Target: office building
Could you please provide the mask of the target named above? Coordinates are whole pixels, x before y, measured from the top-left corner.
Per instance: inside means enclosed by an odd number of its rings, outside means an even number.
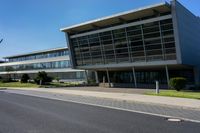
[[[199,83],[200,54],[200,18],[192,13],[177,1],[173,0],[170,3],[166,2],[148,6],[146,7],[120,13],[110,16],[79,24],[60,29],[65,33],[72,61],[72,68],[95,71],[97,82],[103,83],[105,82],[110,86],[137,87],[145,87],[150,88],[154,87],[155,81],[158,80],[160,84],[160,87],[167,88],[171,77],[185,77],[187,80],[187,84],[193,85]]]
[[[5,61],[5,62],[0,64],[0,76],[4,78],[5,78],[9,75],[13,79],[17,79],[15,80],[21,79],[21,76],[25,73],[29,75],[31,79],[34,79],[39,71],[43,71],[47,72],[47,74],[53,78],[61,79],[59,80],[64,82],[73,81],[78,81],[82,82],[86,81],[85,72],[86,71],[80,70],[75,69],[77,70],[71,68],[71,62],[69,56],[69,52],[67,47],[62,47],[64,48],[57,48],[46,50],[37,51],[24,54],[21,54],[12,56],[4,57]]]

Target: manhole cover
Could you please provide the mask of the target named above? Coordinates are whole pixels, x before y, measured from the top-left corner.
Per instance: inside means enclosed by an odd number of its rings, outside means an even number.
[[[176,118],[167,118],[167,121],[174,122],[181,122],[183,120]]]

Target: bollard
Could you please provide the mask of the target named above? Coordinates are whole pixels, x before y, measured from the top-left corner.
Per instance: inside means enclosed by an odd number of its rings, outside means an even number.
[[[103,76],[103,85],[105,88],[105,76]]]
[[[156,94],[159,94],[159,83],[160,82],[156,81]]]
[[[42,80],[40,80],[40,85],[42,85]]]

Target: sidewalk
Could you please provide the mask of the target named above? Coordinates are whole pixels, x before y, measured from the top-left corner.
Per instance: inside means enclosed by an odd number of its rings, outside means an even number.
[[[76,87],[73,87],[73,89],[71,88],[66,88],[60,89],[62,88],[10,88],[7,90],[19,90],[30,91],[45,92],[59,94],[75,95],[89,97],[103,98],[110,99],[118,100],[122,101],[135,102],[140,102],[150,104],[155,104],[167,106],[173,106],[177,107],[195,109],[200,110],[200,100],[191,99],[183,98],[168,97],[158,96],[153,96],[138,94],[132,94],[120,92],[106,92],[94,91],[82,90],[78,88],[75,91]],[[96,88],[95,86],[94,88]]]
[[[176,118],[187,121],[196,122],[200,123],[200,110],[199,106],[200,102],[199,100],[179,98],[167,97],[148,96],[148,95],[122,93],[123,92],[121,89],[121,93],[108,92],[95,91],[88,91],[87,88],[82,88],[73,87],[69,88],[65,88],[61,89],[55,88],[10,88],[6,90],[0,90],[0,93],[9,93],[33,96],[40,98],[46,98],[54,100],[58,100],[80,104],[83,104],[108,108],[124,111],[139,113],[156,116],[163,117],[163,119],[172,118]],[[102,88],[94,88],[96,91]]]

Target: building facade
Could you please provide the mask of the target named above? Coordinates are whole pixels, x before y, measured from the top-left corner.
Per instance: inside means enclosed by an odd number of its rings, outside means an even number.
[[[34,79],[39,71],[43,71],[47,72],[48,75],[54,78],[59,78],[61,82],[62,80],[63,82],[68,81],[86,81],[85,72],[86,71],[80,70],[76,70],[71,68],[71,62],[69,56],[69,52],[67,47],[63,47],[65,48],[58,48],[33,52],[25,54],[16,55],[7,57],[4,57],[5,61],[5,62],[0,64],[0,76],[4,78],[5,78],[9,75],[13,79],[17,79],[15,80],[21,79],[21,76],[25,73],[29,75],[31,79]]]
[[[177,1],[174,0],[169,3],[161,3],[138,9],[121,13],[72,26],[60,29],[65,33],[72,61],[72,67],[78,69],[82,69],[95,71],[96,77],[96,81],[101,83],[107,82],[109,86],[138,87],[148,87],[150,88],[154,86],[156,80],[158,80],[162,88],[167,88],[171,77],[186,77],[188,85],[189,84],[199,83],[199,73],[200,63],[198,60],[200,57],[199,50],[200,52],[200,18],[193,14]]]

